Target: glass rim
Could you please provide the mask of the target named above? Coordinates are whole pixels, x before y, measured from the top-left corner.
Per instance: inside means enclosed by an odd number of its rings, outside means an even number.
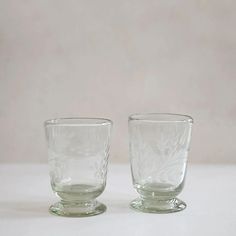
[[[193,119],[191,116],[183,114],[173,113],[134,113],[136,114],[131,114],[129,117],[129,121],[135,121],[150,122],[163,123],[167,123],[186,122],[193,123]]]
[[[44,126],[96,126],[107,125],[111,125],[113,124],[112,120],[104,118],[86,117],[69,117],[67,118],[59,118],[49,119],[45,121],[44,122]]]

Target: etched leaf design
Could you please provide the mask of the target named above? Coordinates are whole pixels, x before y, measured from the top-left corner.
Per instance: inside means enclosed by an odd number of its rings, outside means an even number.
[[[140,183],[166,183],[177,186],[184,180],[185,171],[190,133],[190,128],[189,124],[185,122],[176,123],[163,123],[159,125],[147,124],[136,124],[132,126],[130,131],[131,135],[130,140],[130,152],[133,175],[134,181]]]

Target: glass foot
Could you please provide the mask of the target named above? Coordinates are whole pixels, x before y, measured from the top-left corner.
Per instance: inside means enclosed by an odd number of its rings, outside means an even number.
[[[55,215],[61,216],[72,217],[85,217],[97,215],[102,213],[106,211],[106,206],[103,204],[95,200],[96,201],[82,202],[76,202],[70,203],[72,202],[67,202],[61,201],[54,204],[49,208],[49,212]]]
[[[153,200],[137,198],[130,203],[131,208],[132,208],[139,211],[149,213],[160,213],[158,214],[165,213],[171,213],[181,211],[185,209],[187,205],[186,204],[186,203],[181,200],[177,198],[175,198],[168,200]]]

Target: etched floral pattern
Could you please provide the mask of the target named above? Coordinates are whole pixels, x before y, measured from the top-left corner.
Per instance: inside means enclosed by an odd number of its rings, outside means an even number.
[[[189,145],[190,140],[191,124],[187,122],[163,122],[157,123],[137,121],[132,121],[130,124],[130,156],[134,183],[138,183],[142,185],[144,183],[158,183],[176,186],[180,185],[184,179]]]
[[[105,185],[109,152],[111,123],[110,125],[72,126],[47,126],[48,150],[50,169],[50,173],[52,185],[75,184],[101,185]]]

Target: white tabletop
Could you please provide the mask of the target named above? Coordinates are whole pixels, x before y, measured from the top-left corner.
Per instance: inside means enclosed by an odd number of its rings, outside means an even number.
[[[107,205],[107,211],[103,214],[96,216],[84,218],[70,218],[55,216],[48,213],[48,209],[49,205],[57,200],[51,190],[49,182],[48,169],[46,165],[0,165],[1,190],[0,199],[0,235],[39,236],[52,236],[105,235],[156,235],[164,236],[167,235],[196,236],[203,235],[224,235],[231,236],[236,235],[236,166],[210,165],[195,165],[189,166],[186,184],[184,190],[180,196],[188,205],[184,211],[170,214],[157,214],[139,213],[129,208],[129,202],[138,196],[132,186],[129,165],[110,165],[109,168],[107,186],[104,192],[99,198],[100,201]]]

